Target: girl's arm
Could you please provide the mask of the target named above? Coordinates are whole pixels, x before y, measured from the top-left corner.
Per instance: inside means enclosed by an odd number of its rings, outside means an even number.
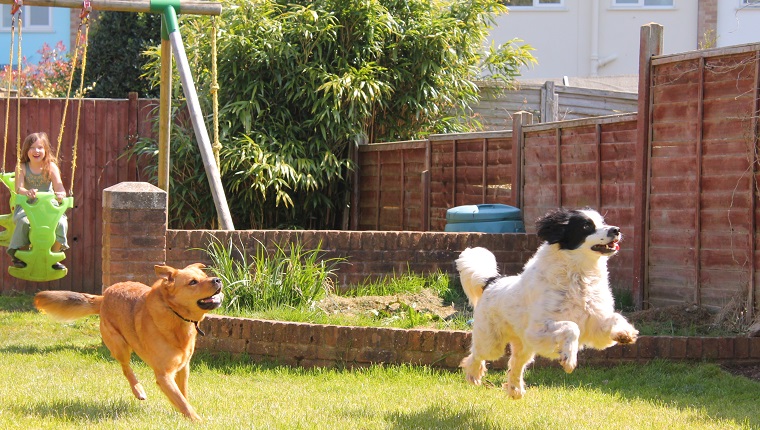
[[[23,167],[23,163],[20,163],[17,167],[16,171],[15,180],[16,192],[17,194],[26,195],[31,198],[34,196],[30,196],[30,191],[34,191],[26,189],[23,185],[25,181],[25,170]]]
[[[55,194],[56,198],[59,202],[66,196],[65,188],[62,182],[60,171],[58,167],[55,163],[50,163],[50,178],[52,183],[52,187]]]

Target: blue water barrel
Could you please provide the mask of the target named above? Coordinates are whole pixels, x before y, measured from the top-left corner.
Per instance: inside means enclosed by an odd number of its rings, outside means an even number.
[[[478,205],[465,205],[452,208],[447,210],[446,217],[447,223],[445,227],[445,232],[472,232],[495,233],[525,233],[521,210],[512,206],[501,204],[480,204]]]

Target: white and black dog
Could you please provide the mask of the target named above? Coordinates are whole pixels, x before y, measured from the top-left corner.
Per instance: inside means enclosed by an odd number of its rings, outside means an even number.
[[[608,282],[607,260],[619,250],[618,243],[622,238],[619,227],[606,225],[601,215],[592,209],[574,210],[559,209],[548,213],[537,221],[537,234],[544,242],[526,264],[522,273],[515,276],[499,276],[495,256],[484,248],[467,248],[456,261],[463,288],[474,310],[471,352],[461,363],[468,381],[479,386],[486,371],[486,360],[496,360],[503,356],[509,343],[511,354],[508,363],[507,381],[503,386],[512,398],[519,399],[526,393],[523,378],[525,366],[532,362],[536,354],[559,361],[566,372],[570,373],[576,368],[578,349],[587,346],[601,350],[617,343],[626,344],[635,342],[639,332],[622,316],[614,311],[614,301]]]

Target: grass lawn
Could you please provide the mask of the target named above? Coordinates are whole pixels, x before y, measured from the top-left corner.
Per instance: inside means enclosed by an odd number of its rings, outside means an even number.
[[[607,369],[583,366],[569,376],[557,368],[530,370],[526,378],[530,389],[523,400],[511,402],[500,388],[504,372],[489,373],[487,386],[475,387],[465,383],[461,373],[406,366],[379,366],[358,370],[332,369],[296,369],[274,365],[255,365],[241,359],[196,354],[190,380],[190,401],[205,422],[193,425],[176,412],[156,386],[150,369],[135,357],[134,366],[148,393],[147,401],[134,400],[119,367],[101,344],[96,316],[68,324],[59,324],[32,310],[29,297],[0,297],[0,427],[4,429],[89,428],[147,429],[190,428],[234,429],[621,429],[709,429],[760,428],[760,383],[732,376],[714,365],[657,362],[642,366],[623,366]]]

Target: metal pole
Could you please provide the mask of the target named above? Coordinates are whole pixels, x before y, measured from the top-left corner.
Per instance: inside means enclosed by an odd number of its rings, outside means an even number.
[[[221,183],[220,173],[216,164],[208,133],[203,118],[197,94],[182,40],[178,27],[175,9],[171,6],[167,6],[164,10],[163,15],[175,57],[185,96],[187,100],[193,125],[209,183],[222,230],[235,230]]]

